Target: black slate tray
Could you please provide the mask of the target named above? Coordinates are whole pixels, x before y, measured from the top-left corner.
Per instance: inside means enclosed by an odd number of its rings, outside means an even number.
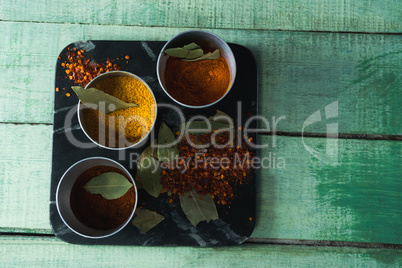
[[[66,170],[77,161],[88,157],[101,156],[117,160],[123,157],[124,161],[119,161],[135,177],[136,165],[130,164],[130,153],[140,153],[148,146],[149,142],[141,148],[125,150],[124,153],[98,147],[92,148],[78,148],[69,142],[66,133],[73,136],[79,141],[90,145],[90,141],[79,127],[77,116],[75,112],[78,99],[71,90],[72,82],[67,78],[61,65],[66,59],[67,46],[60,54],[57,60],[55,86],[61,90],[55,93],[53,145],[50,203],[50,220],[53,231],[57,237],[67,242],[77,244],[108,245],[150,245],[173,246],[221,246],[236,245],[245,241],[251,234],[254,228],[256,209],[256,177],[254,172],[248,183],[237,187],[235,191],[236,199],[228,206],[217,205],[219,219],[207,223],[202,221],[194,228],[184,214],[178,201],[169,204],[167,194],[161,194],[157,199],[149,195],[143,190],[139,190],[139,206],[155,211],[164,216],[165,220],[144,234],[138,228],[130,223],[120,232],[110,237],[101,239],[92,239],[84,238],[72,232],[62,221],[57,211],[55,200],[56,189],[59,181]],[[126,64],[126,60],[116,61],[125,71],[131,72],[137,75],[147,82],[155,95],[157,103],[167,103],[177,105],[164,92],[159,85],[156,74],[156,63],[157,57],[165,42],[117,41],[81,41],[68,45],[86,51],[85,55],[97,62],[104,63],[108,58],[115,59],[130,55],[131,59]],[[242,126],[249,116],[257,114],[257,70],[256,63],[252,54],[247,48],[236,44],[229,44],[235,56],[237,65],[237,74],[235,82],[231,91],[221,102],[206,109],[192,109],[179,107],[187,117],[199,114],[209,116],[214,114],[217,109],[229,114],[236,121],[241,115]],[[159,108],[155,131],[159,130],[159,125],[163,120],[174,132],[180,122],[178,116],[170,110]],[[65,125],[65,120],[68,113],[73,114],[70,124]],[[242,105],[241,113],[237,111],[238,103]],[[66,98],[66,92],[70,92],[71,96]],[[255,124],[250,126],[255,128]]]

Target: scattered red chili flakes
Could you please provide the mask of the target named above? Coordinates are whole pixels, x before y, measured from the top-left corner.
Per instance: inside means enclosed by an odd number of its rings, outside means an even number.
[[[59,92],[59,88],[57,86],[56,88],[56,92]]]
[[[95,62],[85,55],[85,51],[82,49],[78,50],[75,48],[68,48],[67,56],[67,60],[60,65],[65,69],[66,76],[76,84],[84,87],[94,78],[102,73],[121,69],[121,67],[116,64],[112,64],[112,60],[108,59],[105,64],[100,64]]]
[[[72,95],[70,93],[66,93],[66,96],[69,97]]]
[[[169,202],[172,203],[174,198],[194,189],[199,195],[210,194],[217,204],[224,205],[228,204],[235,196],[234,190],[237,185],[247,182],[252,171],[251,167],[252,153],[245,144],[238,146],[229,145],[229,133],[224,132],[216,134],[215,143],[224,148],[219,148],[211,143],[212,133],[195,136],[190,134],[190,144],[184,136],[181,142],[178,146],[179,152],[178,160],[170,163],[165,166],[162,162],[161,183],[164,188],[172,193]],[[203,144],[212,144],[207,148],[202,148],[194,143]]]
[[[249,217],[249,220],[252,221],[254,219],[251,217]]]

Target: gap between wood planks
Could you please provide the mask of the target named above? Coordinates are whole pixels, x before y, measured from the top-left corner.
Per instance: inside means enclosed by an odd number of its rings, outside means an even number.
[[[400,32],[374,32],[366,31],[368,32],[358,31],[335,31],[313,30],[300,30],[278,29],[256,28],[249,29],[251,28],[230,28],[224,27],[220,28],[206,27],[196,27],[192,26],[188,27],[184,27],[157,25],[152,25],[130,24],[113,24],[91,23],[69,22],[57,22],[35,21],[13,20],[4,20],[0,19],[0,22],[21,23],[26,23],[49,24],[60,24],[83,25],[106,26],[136,27],[142,27],[147,28],[145,27],[153,28],[157,27],[162,28],[179,28],[192,29],[223,30],[236,30],[259,31],[270,31],[293,32],[298,32],[321,33],[329,33],[352,34],[368,34],[391,35],[400,35]]]
[[[402,244],[394,244],[372,243],[358,242],[338,241],[334,241],[312,240],[303,240],[281,239],[259,238],[248,238],[245,243],[265,244],[282,245],[292,245],[311,246],[315,246],[346,247],[369,248],[373,248],[396,249],[402,249]]]
[[[24,122],[0,122],[0,124],[5,124],[20,125],[47,125],[51,126],[54,124],[52,123],[40,123]]]
[[[272,132],[257,132],[257,134],[264,135],[270,135],[296,137],[301,137],[320,138],[343,139],[353,139],[376,140],[391,140],[402,141],[402,135],[391,135],[371,134],[360,134],[338,133],[334,133],[336,134],[328,133],[330,134],[324,133],[311,133],[303,132],[305,133],[297,132],[292,132],[278,131],[274,132],[270,131]]]
[[[402,141],[402,135],[393,135],[371,134],[363,134],[341,133],[334,134],[320,133],[313,133],[303,132],[305,133],[297,132],[275,131],[276,132],[268,131],[258,131],[255,133],[262,135],[272,136],[274,135],[278,136],[297,137],[321,138],[342,139],[352,139],[375,140],[387,140]],[[47,125],[51,126],[54,123],[41,123],[19,122],[0,122],[0,124],[28,125]]]
[[[248,244],[287,245],[298,246],[308,246],[331,247],[344,247],[367,248],[390,249],[402,249],[402,245],[398,244],[369,243],[359,242],[337,241],[310,240],[303,240],[281,239],[259,238],[249,238],[243,243]],[[0,232],[0,236],[11,236],[36,237],[55,237],[55,234],[45,233],[24,233],[22,229],[18,232]]]

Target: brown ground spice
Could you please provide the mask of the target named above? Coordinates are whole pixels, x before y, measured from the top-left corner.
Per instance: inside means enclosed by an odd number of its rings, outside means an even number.
[[[226,93],[229,88],[230,82],[230,74],[228,65],[226,60],[222,56],[218,59],[214,60],[204,60],[192,62],[187,62],[175,57],[169,57],[167,61],[165,75],[166,89],[173,98],[184,104],[195,106],[200,106],[212,103],[221,98]]]
[[[78,177],[72,189],[70,203],[73,212],[79,221],[85,225],[92,228],[102,230],[111,229],[117,227],[125,222],[130,216],[134,208],[135,198],[135,194],[134,187],[132,187],[127,191],[125,195],[117,199],[109,200],[105,199],[99,194],[92,194],[83,188],[92,178],[106,172],[116,172],[125,176],[126,176],[123,172],[116,168],[105,166],[96,166],[87,170]]]

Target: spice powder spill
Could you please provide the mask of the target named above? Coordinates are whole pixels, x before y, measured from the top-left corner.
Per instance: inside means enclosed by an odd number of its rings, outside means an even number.
[[[92,178],[106,172],[116,172],[126,177],[131,182],[122,171],[116,168],[105,166],[96,166],[87,170],[79,176],[73,186],[71,193],[70,202],[71,208],[74,214],[80,222],[89,227],[100,230],[112,229],[117,227],[124,223],[130,216],[134,208],[135,198],[135,192],[134,187],[131,187],[121,198],[110,200],[105,199],[99,194],[92,194],[85,190],[84,187]]]
[[[135,78],[119,76],[120,77],[110,77],[103,80],[94,86],[98,89],[128,103],[133,103],[138,104],[138,107],[132,107],[120,110],[107,114],[98,111],[93,109],[85,109],[84,114],[85,122],[91,137],[99,143],[105,146],[117,148],[127,146],[138,142],[149,132],[154,122],[156,110],[155,103],[152,95],[145,84]]]

